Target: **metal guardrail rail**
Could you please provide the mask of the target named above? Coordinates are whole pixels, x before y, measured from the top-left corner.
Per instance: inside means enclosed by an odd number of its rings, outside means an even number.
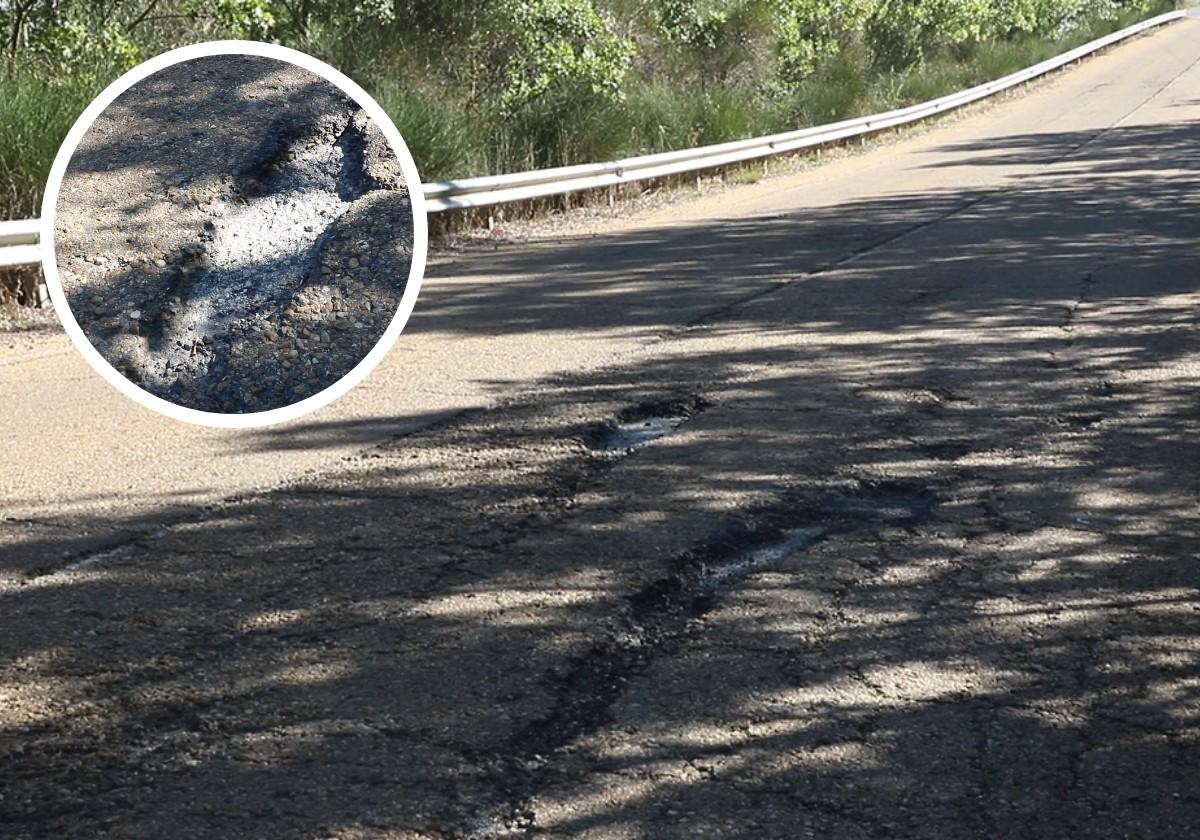
[[[36,219],[0,222],[0,268],[14,267],[39,263],[39,231],[40,221]]]
[[[997,94],[1056,70],[1113,44],[1187,16],[1185,10],[1167,13],[1095,40],[1063,54],[1007,76],[944,97],[879,114],[774,135],[608,162],[425,184],[426,208],[431,212],[472,208],[611,186],[734,164],[814,147],[911,124]]]
[[[470,209],[620,185],[720,167],[807,149],[912,124],[1007,91],[1143,32],[1190,16],[1186,10],[1180,10],[1156,16],[1004,77],[930,101],[874,115],[762,137],[611,161],[492,176],[476,177],[429,183],[422,186],[428,213]],[[0,223],[0,267],[33,264],[39,261],[37,249],[38,219]]]

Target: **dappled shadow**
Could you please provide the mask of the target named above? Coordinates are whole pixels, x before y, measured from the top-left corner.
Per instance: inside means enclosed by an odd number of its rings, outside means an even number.
[[[964,153],[962,158],[928,164],[935,168],[1020,165],[1058,161],[1068,150],[1070,164],[1055,170],[1058,177],[1094,176],[1157,170],[1198,171],[1200,163],[1194,154],[1197,130],[1193,119],[1170,123],[1149,125],[1124,125],[1107,129],[1064,132],[1043,132],[1019,135],[1009,135],[954,144],[937,150]],[[1195,106],[1196,102],[1182,102],[1179,107]]]
[[[569,334],[579,340],[590,335],[632,334],[653,341],[687,325],[715,319],[756,332],[773,327],[725,310],[785,284],[796,284],[812,305],[797,326],[857,325],[864,307],[879,305],[881,282],[906,290],[889,300],[908,307],[908,316],[895,330],[923,329],[945,317],[939,305],[954,296],[962,318],[979,318],[994,326],[1045,317],[1064,292],[1050,283],[1007,296],[1003,288],[972,291],[980,267],[1009,266],[1022,273],[1033,250],[1042,250],[1041,265],[1083,275],[1115,259],[1149,267],[1193,241],[1197,194],[1188,178],[1149,178],[1158,148],[1185,145],[1181,126],[1167,125],[1164,140],[1145,128],[1115,128],[1083,150],[1076,148],[1088,135],[1048,133],[1042,141],[1044,159],[1072,152],[1071,169],[1081,160],[1111,171],[1104,177],[1014,182],[1005,189],[903,194],[850,202],[788,214],[719,220],[711,225],[677,225],[600,237],[560,238],[522,248],[470,254],[431,269],[405,337],[420,342],[430,334],[489,336]],[[305,424],[297,437],[290,428],[260,432],[261,445],[271,449],[336,445],[344,434],[367,440],[387,423],[372,418],[359,429],[353,422],[318,427]],[[945,238],[909,247],[904,239],[944,220]],[[871,265],[869,278],[849,270],[855,264]],[[885,246],[886,254],[878,265],[871,263],[871,252]],[[1011,137],[990,144],[1002,156]],[[1171,152],[1167,155],[1187,167],[1191,158]],[[1034,144],[1031,137],[1014,138],[1023,150]],[[508,385],[499,382],[494,389],[501,396]],[[886,345],[875,354],[886,361]]]
[[[1133,175],[1162,168],[1194,173],[1197,129],[1193,122],[1153,127],[1118,127],[1097,138],[1096,132],[1047,133],[932,149],[934,153],[959,150],[973,155],[934,166],[1041,162],[1047,164],[1069,155],[1046,177],[1035,182],[1017,178],[1004,188],[890,195],[769,216],[716,219],[711,224],[669,226],[607,236],[561,237],[528,247],[481,253],[432,271],[412,321],[412,329],[501,333],[565,331],[635,330],[651,335],[698,318],[782,282],[800,280],[816,299],[826,290],[837,300],[846,278],[824,270],[946,218],[972,240],[942,242],[918,255],[890,248],[891,269],[919,276],[931,262],[957,262],[967,280],[979,259],[1021,266],[1032,248],[1053,247],[1053,259],[1104,261],[1129,254],[1129,244],[1149,229],[1157,232],[1156,248],[1166,247],[1195,234],[1189,216],[1199,201],[1188,179],[1150,179]],[[854,322],[862,292],[858,288],[843,309],[824,306],[818,317]],[[1009,242],[1012,218],[1029,223],[1020,238]],[[917,280],[914,295],[927,292]]]
[[[112,102],[72,155],[70,169],[76,172],[110,175],[149,164],[163,177],[164,187],[186,184],[210,175],[237,175],[252,151],[262,146],[260,131],[289,112],[317,112],[345,106],[345,96],[328,82],[293,65],[275,59],[245,55],[223,55],[194,59],[165,68],[130,87]],[[187,131],[167,130],[183,126]]]
[[[78,550],[77,532],[114,525],[77,519],[56,531],[32,524],[1,555],[5,787],[0,824],[14,838],[71,833],[159,837],[185,824],[194,835],[493,837],[505,830],[552,836],[765,837],[1193,836],[1200,827],[1194,751],[1200,732],[1200,601],[1195,582],[1200,462],[1196,381],[1195,171],[1169,175],[1135,165],[1127,134],[1087,145],[1100,174],[1063,182],[1046,175],[979,195],[913,194],[796,215],[614,235],[539,254],[498,254],[490,265],[462,265],[421,303],[423,329],[506,332],[627,330],[648,338],[642,349],[597,371],[556,376],[531,396],[414,427],[339,470],[206,510],[182,510],[169,528],[135,522],[101,554]],[[659,439],[625,452],[596,447],[606,424],[657,413],[686,418]],[[313,447],[363,429],[313,422],[294,432]],[[1103,166],[1109,139],[1131,160],[1127,171]],[[808,536],[802,548],[771,554],[769,548],[794,531]]]

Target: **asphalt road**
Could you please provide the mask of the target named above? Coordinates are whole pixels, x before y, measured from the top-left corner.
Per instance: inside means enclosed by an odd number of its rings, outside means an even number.
[[[1200,23],[1190,20],[1112,51],[1016,97],[860,155],[571,235],[464,254],[434,268],[402,342],[368,383],[311,420],[254,435],[192,429],[155,418],[115,395],[55,335],[16,341],[0,362],[6,513],[0,529],[0,834],[9,837],[835,837],[1184,837],[1200,835],[1200,401],[1200,259]]]

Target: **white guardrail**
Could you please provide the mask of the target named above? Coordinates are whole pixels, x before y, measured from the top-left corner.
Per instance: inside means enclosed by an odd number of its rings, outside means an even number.
[[[1181,10],[1163,14],[1090,42],[1058,56],[996,80],[923,103],[879,114],[767,136],[614,161],[501,175],[467,178],[425,184],[423,189],[428,213],[469,209],[619,185],[724,166],[802,150],[915,123],[1009,90],[1121,41],[1188,16],[1188,12]],[[38,263],[38,220],[0,222],[0,268]]]
[[[5,268],[40,263],[39,246],[39,219],[7,221],[0,222],[0,268]]]

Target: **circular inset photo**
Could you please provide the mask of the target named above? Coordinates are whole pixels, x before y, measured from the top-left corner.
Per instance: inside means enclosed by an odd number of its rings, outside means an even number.
[[[249,42],[217,42],[175,50],[136,68],[109,87],[80,118],[57,155],[43,209],[43,262],[51,295],[71,338],[97,369],[122,391],[150,407],[181,420],[220,426],[254,426],[294,418],[338,397],[369,372],[396,339],[415,302],[425,261],[425,215],[416,167],[396,129],[378,105],[346,76],[308,56],[285,48]]]

